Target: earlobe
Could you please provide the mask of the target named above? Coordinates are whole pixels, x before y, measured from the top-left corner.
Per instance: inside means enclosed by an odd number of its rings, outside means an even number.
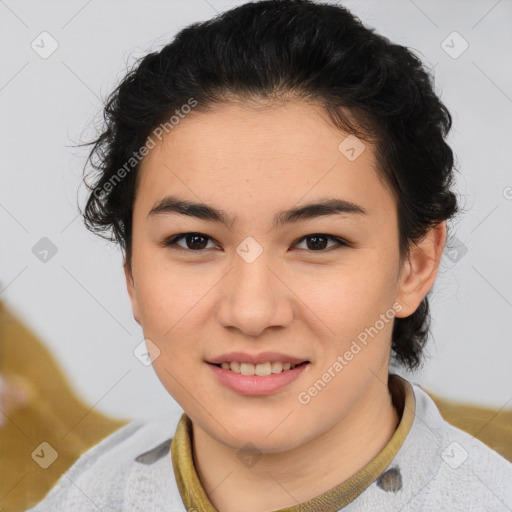
[[[443,221],[430,229],[424,238],[416,244],[411,245],[409,257],[403,264],[402,272],[399,279],[397,300],[403,307],[396,316],[400,318],[404,318],[409,316],[414,313],[433,285],[436,278],[444,247],[446,240],[446,222]]]
[[[141,325],[139,312],[138,303],[133,275],[131,268],[128,265],[126,260],[123,265],[124,270],[127,289],[128,294],[131,302],[132,310],[133,315],[136,322]]]

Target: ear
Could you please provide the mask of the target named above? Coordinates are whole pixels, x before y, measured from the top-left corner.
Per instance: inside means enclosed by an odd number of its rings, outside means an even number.
[[[140,318],[140,314],[134,280],[131,268],[128,265],[126,259],[123,264],[123,267],[125,275],[127,289],[130,300],[131,301],[132,311],[134,318],[139,325],[141,325]]]
[[[414,313],[433,285],[436,278],[444,247],[446,240],[446,221],[442,222],[431,228],[423,239],[416,244],[412,244],[408,258],[404,261],[401,273],[399,278],[397,300],[402,305],[402,309],[395,315],[400,318],[404,318],[409,316]]]

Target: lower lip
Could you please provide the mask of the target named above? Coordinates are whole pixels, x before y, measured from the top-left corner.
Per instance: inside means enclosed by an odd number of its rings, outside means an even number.
[[[259,396],[271,394],[281,389],[295,380],[296,380],[309,364],[302,364],[288,370],[266,376],[247,376],[207,363],[222,383],[234,391],[246,395]]]

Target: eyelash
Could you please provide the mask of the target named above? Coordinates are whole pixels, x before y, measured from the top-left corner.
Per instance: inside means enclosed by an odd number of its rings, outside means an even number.
[[[199,236],[213,241],[213,239],[207,235],[197,232],[191,232],[187,233],[183,233],[169,238],[164,241],[163,245],[177,251],[192,252],[201,253],[207,249],[202,249],[196,250],[182,247],[177,245],[178,241],[192,235]],[[295,245],[311,237],[318,237],[327,239],[333,241],[338,245],[333,248],[347,247],[351,246],[348,242],[338,237],[321,233],[313,233],[304,236],[297,240],[294,244]],[[310,253],[316,252],[321,253],[327,252],[334,247],[315,251],[306,249]]]

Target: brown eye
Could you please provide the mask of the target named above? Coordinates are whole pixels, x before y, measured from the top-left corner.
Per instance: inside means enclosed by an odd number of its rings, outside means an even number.
[[[211,241],[211,238],[201,233],[184,233],[171,238],[165,241],[164,246],[170,246],[179,250],[186,250],[198,252],[207,249],[208,242]],[[177,243],[181,241],[184,241],[184,246]]]
[[[330,241],[334,242],[334,247],[338,246],[347,246],[348,244],[343,240],[337,237],[331,235],[319,234],[312,234],[306,236],[299,240],[299,243],[307,242],[305,248],[311,252],[318,252],[326,250],[327,246]],[[332,246],[328,248],[332,248]]]
[[[311,236],[307,238],[307,245],[308,249],[317,250],[321,250],[325,249],[328,243],[328,241],[327,237],[317,236]]]

